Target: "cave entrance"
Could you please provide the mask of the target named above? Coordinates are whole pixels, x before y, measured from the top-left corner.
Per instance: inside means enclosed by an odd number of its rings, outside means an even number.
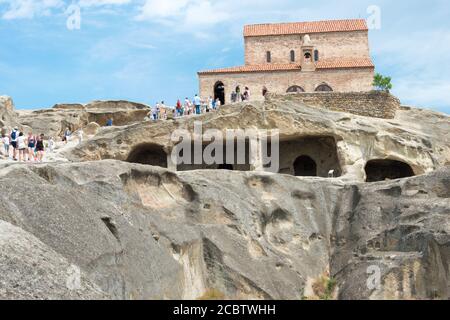
[[[149,143],[145,143],[137,146],[133,148],[128,157],[126,161],[128,162],[156,166],[167,168],[167,155],[161,146],[154,144]]]
[[[295,176],[317,176],[317,165],[316,163],[311,157],[307,156],[299,156],[295,161],[293,165],[294,166],[294,170]]]
[[[225,87],[223,83],[224,82],[218,81],[214,86],[214,99],[219,99],[221,103],[221,105],[224,105],[225,103]]]
[[[211,154],[218,163],[205,163],[205,156],[211,152],[207,148],[211,143],[205,142],[202,144],[197,157],[200,163],[196,163],[195,158],[196,149],[201,146],[196,147],[194,142],[191,143],[190,151],[183,149],[177,152],[178,156],[182,158],[178,160],[183,163],[177,164],[177,170],[180,171],[203,170],[219,170],[242,171],[251,171],[250,158],[250,143],[246,138],[245,141],[241,140],[235,140],[233,144],[228,144],[226,140],[221,143],[222,147],[217,149],[222,149],[221,155],[216,157],[216,151]],[[190,156],[184,154],[185,151],[190,152]]]
[[[375,182],[379,181],[392,180],[414,176],[414,172],[410,165],[404,162],[394,160],[382,159],[368,161],[365,168],[366,176],[366,182]]]
[[[279,173],[300,176],[315,176],[329,178],[329,173],[332,169],[334,177],[340,177],[342,173],[339,160],[335,138],[331,136],[293,136],[280,139],[279,148],[279,162],[280,168]]]

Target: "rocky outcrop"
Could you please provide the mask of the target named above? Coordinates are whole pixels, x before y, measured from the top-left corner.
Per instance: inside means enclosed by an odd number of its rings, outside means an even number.
[[[406,179],[369,184],[345,184],[334,179],[301,178],[284,175],[252,172],[208,171],[173,172],[160,168],[109,160],[93,162],[35,165],[4,165],[0,167],[0,269],[0,284],[8,290],[0,292],[0,298],[29,297],[58,298],[73,297],[77,298],[106,297],[125,299],[196,299],[209,290],[219,291],[228,298],[275,299],[300,299],[310,294],[312,285],[316,279],[327,273],[337,280],[338,297],[354,299],[386,298],[435,298],[448,299],[450,295],[450,227],[448,223],[450,202],[450,171],[448,167],[427,175]],[[69,264],[81,268],[83,288],[78,297],[64,288],[66,281],[62,275]],[[380,268],[381,286],[369,290],[367,269],[371,266]],[[45,268],[44,275],[35,286],[24,285],[31,274]],[[30,256],[19,248],[36,248]],[[30,270],[28,262],[34,262],[36,266]]]
[[[11,98],[7,96],[0,96],[0,128],[8,130],[13,126],[17,124],[15,120],[15,111],[14,104]]]
[[[331,271],[340,284],[339,297],[343,299],[444,299],[450,299],[450,167],[412,179],[380,183],[346,186],[341,192],[342,201],[338,206],[333,222],[331,242]],[[379,273],[380,281],[375,280]]]
[[[71,265],[67,259],[40,241],[31,234],[6,222],[0,220],[0,299],[65,299],[105,299],[110,298],[83,273],[75,265]]]
[[[51,109],[47,109],[32,111],[22,110],[18,111],[17,122],[27,131],[32,130],[36,133],[43,133],[48,137],[52,136],[55,137],[61,136],[67,127],[73,132],[84,128],[90,123],[95,122],[101,126],[105,126],[108,119],[113,119],[114,126],[122,126],[140,122],[146,117],[149,111],[149,107],[142,104],[124,101],[95,101],[86,105],[78,104],[57,104]]]
[[[65,155],[74,161],[110,159],[125,160],[140,146],[148,144],[159,146],[169,155],[178,141],[171,141],[172,133],[178,129],[184,129],[191,133],[194,129],[194,122],[201,121],[204,131],[216,128],[225,134],[225,129],[279,129],[280,141],[294,141],[325,138],[333,141],[335,152],[332,156],[338,159],[336,164],[339,168],[338,172],[342,172],[342,179],[349,181],[366,181],[365,165],[371,160],[388,159],[405,162],[416,175],[430,172],[450,163],[450,120],[447,115],[415,108],[403,107],[398,110],[394,119],[380,119],[327,110],[314,106],[309,106],[292,100],[290,96],[269,99],[265,102],[253,102],[249,104],[239,104],[222,107],[220,111],[199,116],[160,122],[147,121],[123,127],[103,131]],[[286,147],[287,152],[280,152],[282,157],[296,148]],[[325,162],[327,159],[317,159],[317,162]],[[296,159],[285,159],[291,163]],[[319,145],[315,141],[312,145]]]

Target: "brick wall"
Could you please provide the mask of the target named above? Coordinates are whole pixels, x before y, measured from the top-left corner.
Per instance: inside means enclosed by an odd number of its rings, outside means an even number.
[[[210,96],[214,96],[214,86],[219,80],[225,85],[225,97],[226,103],[230,103],[230,97],[231,93],[238,85],[243,90],[245,86],[249,87],[251,95],[250,101],[260,101],[265,99],[262,95],[262,90],[264,86],[268,89],[270,93],[285,94],[288,88],[295,85],[301,87],[307,92],[313,92],[320,84],[325,83],[332,87],[333,91],[344,92],[352,92],[369,91],[373,89],[372,84],[375,71],[371,68],[358,68],[356,69],[343,69],[321,70],[313,72],[286,71],[282,72],[266,72],[215,74],[205,74],[199,76],[200,88],[200,96],[206,98]]]
[[[251,37],[245,37],[245,64],[262,64],[266,63],[266,52],[271,51],[272,63],[290,63],[290,51],[294,49],[297,63],[301,63],[302,53],[301,48],[303,44],[303,35],[279,35],[275,36]],[[352,57],[363,58],[370,58],[368,35],[368,31],[357,31],[355,32],[338,32],[310,34],[312,44],[319,52],[320,59],[337,58],[348,58]]]
[[[400,107],[400,100],[387,92],[370,91],[372,92],[352,92],[348,93],[336,92],[305,93],[281,95],[269,94],[267,97],[267,101],[282,100],[296,101],[311,106],[324,108],[335,111],[347,112],[358,115],[372,117],[390,119],[394,118],[396,112]]]

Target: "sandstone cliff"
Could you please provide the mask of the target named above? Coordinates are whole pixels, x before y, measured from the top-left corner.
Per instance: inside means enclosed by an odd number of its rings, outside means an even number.
[[[373,118],[329,110],[300,102],[294,96],[274,97],[264,102],[251,102],[222,107],[220,111],[193,117],[163,121],[143,121],[148,111],[147,106],[123,101],[57,105],[51,110],[15,112],[11,98],[0,97],[1,127],[18,125],[55,136],[67,127],[85,130],[86,141],[72,148],[69,144],[48,158],[70,161],[35,165],[0,163],[0,299],[196,299],[217,291],[228,299],[300,299],[317,297],[317,282],[336,283],[336,290],[320,297],[344,299],[450,299],[450,121],[447,115],[405,106],[398,109],[393,119]],[[185,129],[192,134],[195,121],[201,121],[204,129],[280,129],[280,172],[249,171],[252,167],[233,168],[247,172],[219,170],[215,166],[175,167],[167,159],[175,145],[170,136],[177,129]],[[301,154],[308,154],[316,160],[318,177],[296,177],[292,164]],[[386,166],[385,160],[400,162],[410,169],[408,178],[396,179],[389,175],[404,167]],[[101,122],[112,116],[116,126],[105,128]],[[330,168],[335,169],[336,177],[325,178]],[[378,167],[378,172],[369,172],[371,163]],[[372,178],[387,181],[364,183]],[[376,176],[385,169],[389,174]]]
[[[158,299],[194,299],[213,289],[222,292],[227,298],[284,299],[300,299],[311,294],[314,281],[327,272],[337,281],[337,297],[348,299],[390,298],[407,299],[448,299],[450,295],[450,170],[446,168],[419,177],[369,184],[345,184],[327,179],[294,177],[267,173],[214,171],[171,172],[165,169],[110,160],[72,164],[4,165],[0,167],[0,247],[0,298],[77,298]],[[64,275],[69,265],[80,266],[82,273],[81,287],[74,291],[66,288]],[[367,288],[368,271],[370,265],[380,269],[382,282],[380,288]]]
[[[289,163],[295,161],[295,155],[291,150],[306,146],[300,140],[309,139],[319,162],[326,162],[328,157],[336,159],[332,164],[324,164],[324,169],[335,169],[345,181],[362,181],[366,179],[365,166],[370,160],[387,159],[397,160],[408,164],[416,175],[430,172],[446,165],[450,164],[450,117],[436,112],[403,106],[397,111],[394,119],[383,119],[366,117],[342,112],[336,112],[303,104],[288,96],[263,102],[254,102],[222,107],[220,111],[199,116],[160,122],[146,121],[127,126],[103,129],[94,137],[66,154],[69,159],[77,161],[109,159],[128,160],[131,154],[143,146],[150,144],[164,150],[169,155],[175,144],[171,139],[171,134],[177,129],[184,129],[192,133],[195,121],[201,121],[204,131],[211,129],[219,130],[256,128],[263,129],[279,129],[281,142],[280,151],[281,162]],[[333,154],[322,158],[319,153],[331,150]],[[325,138],[329,140],[320,151],[316,146],[322,143]],[[291,143],[301,143],[297,146]]]

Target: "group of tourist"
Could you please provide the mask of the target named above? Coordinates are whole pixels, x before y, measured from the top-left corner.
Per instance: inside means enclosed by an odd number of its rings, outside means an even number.
[[[31,132],[26,135],[16,127],[9,134],[2,134],[3,153],[6,157],[11,158],[16,161],[25,162],[42,162],[44,155],[45,150],[44,141],[44,133],[36,136]],[[49,148],[53,150],[54,142],[51,137],[49,143]]]
[[[211,96],[207,99],[202,99],[196,94],[192,102],[186,97],[184,103],[178,100],[174,111],[174,117],[190,116],[189,115],[208,113],[209,112],[218,110],[221,104],[220,99],[213,99]]]
[[[248,101],[250,98],[250,91],[248,87],[245,87],[245,89],[243,93],[241,93],[240,88],[239,86],[235,88],[237,89],[231,93],[231,102],[234,103]],[[264,93],[263,94],[264,96]]]
[[[218,98],[214,99],[211,95],[208,99],[202,99],[197,93],[191,101],[187,96],[183,102],[179,99],[178,99],[174,108],[167,107],[164,102],[165,101],[158,102],[153,106],[151,106],[151,110],[149,115],[149,119],[154,120],[167,120],[171,112],[173,118],[177,118],[185,116],[197,115],[207,113],[218,110],[222,104],[221,100]],[[230,98],[231,103],[235,103],[247,101],[250,99],[250,91],[247,86],[242,94],[238,86],[235,91],[233,91]]]
[[[26,135],[16,127],[8,134],[2,133],[1,141],[3,145],[3,149],[2,153],[7,157],[15,161],[24,162],[42,162],[43,160],[46,147],[53,153],[55,145],[54,137],[50,137],[47,143],[44,143],[44,133],[36,136],[31,132]],[[159,102],[152,106],[149,116],[150,120],[166,120],[168,117],[168,112],[171,112],[173,118],[177,118],[185,116],[198,115],[218,110],[222,104],[219,98],[214,99],[211,95],[208,99],[202,99],[196,94],[192,100],[186,97],[183,104],[178,98],[175,108],[167,108],[164,101]],[[231,94],[231,103],[236,103],[250,100],[250,92],[248,87],[245,87],[245,91],[241,94],[238,86]],[[72,134],[68,127],[61,136],[63,143],[67,143]],[[77,136],[80,143],[83,141],[83,130],[79,130]],[[113,119],[110,117],[107,121],[106,126],[113,126]]]
[[[168,119],[170,112],[173,118],[177,118],[185,116],[196,115],[218,110],[221,104],[220,99],[213,99],[211,96],[207,99],[202,99],[197,95],[191,100],[186,97],[183,104],[179,98],[174,108],[167,107],[163,101],[157,103],[151,107],[150,118],[152,120],[164,120]]]

